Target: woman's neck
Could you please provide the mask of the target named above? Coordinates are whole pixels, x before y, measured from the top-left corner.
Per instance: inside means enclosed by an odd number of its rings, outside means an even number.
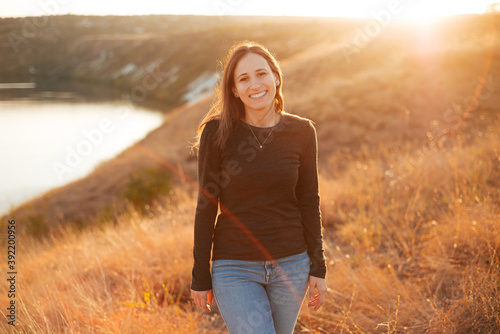
[[[270,109],[269,109],[263,114],[253,111],[246,110],[243,120],[247,123],[254,126],[261,127],[270,127],[274,126],[279,118],[278,114],[274,111],[274,105],[272,105]]]

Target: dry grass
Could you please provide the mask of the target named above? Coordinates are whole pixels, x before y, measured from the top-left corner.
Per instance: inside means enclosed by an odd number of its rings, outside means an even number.
[[[470,117],[457,124],[467,105],[462,102],[479,88],[477,77],[486,68],[489,52],[500,50],[498,42],[492,43],[490,26],[479,19],[458,19],[429,37],[435,38],[436,47],[427,53],[418,53],[412,32],[396,26],[384,33],[353,57],[349,66],[337,48],[347,35],[328,37],[334,25],[320,24],[309,33],[299,33],[305,26],[297,26],[293,38],[282,38],[281,34],[292,26],[285,24],[255,30],[269,48],[284,56],[285,90],[288,111],[309,117],[316,121],[320,150],[321,199],[328,259],[328,283],[330,290],[326,304],[317,314],[303,309],[295,333],[500,333],[500,148],[498,106],[500,102],[498,93],[483,95]],[[100,166],[89,177],[48,193],[8,214],[24,225],[30,215],[46,219],[48,235],[44,240],[20,234],[18,264],[18,325],[14,328],[0,321],[0,331],[10,333],[226,333],[218,312],[208,315],[195,309],[188,300],[192,260],[191,256],[195,190],[196,159],[189,155],[188,142],[210,103],[209,99],[192,106],[178,109],[167,115],[165,124],[116,158]],[[164,164],[174,172],[174,193],[160,200],[147,216],[141,216],[123,205],[120,195],[127,177],[140,167]],[[498,87],[498,56],[496,51],[489,72],[493,77],[483,88],[493,93]],[[74,220],[87,228],[82,231],[64,225]],[[0,304],[3,315],[8,301],[6,294],[1,294]],[[108,205],[107,213],[98,219],[89,217],[100,213]],[[451,105],[456,109],[454,114],[445,116]],[[343,31],[355,29],[352,22]]]
[[[3,319],[0,325],[3,333],[216,333],[221,324],[218,316],[207,316],[196,310],[188,303],[192,241],[191,215],[194,203],[188,196],[174,213],[169,209],[152,218],[144,218],[133,212],[121,215],[114,224],[103,225],[99,223],[81,232],[64,229],[51,238],[39,242],[27,236],[18,236],[20,246],[18,272],[17,327],[9,327]],[[7,303],[6,295],[2,295],[0,300],[3,306]]]
[[[142,40],[139,33],[133,52],[127,47],[114,49],[115,43],[107,42],[108,52],[117,56],[104,72],[90,65],[83,66],[90,58],[84,51],[104,53],[102,41],[93,41],[97,35],[77,29],[78,35],[86,41],[82,43],[67,31],[69,41],[57,56],[73,60],[65,66],[70,72],[74,65],[96,73],[104,81],[116,67],[134,63],[146,69],[160,53],[164,61],[159,68],[163,71],[183,63],[179,75],[183,82],[189,77],[212,73],[217,69],[216,59],[221,59],[233,41],[249,38],[261,42],[277,55],[282,64],[284,79],[285,109],[289,112],[308,117],[316,122],[320,147],[321,165],[333,154],[346,149],[356,152],[362,145],[372,149],[388,143],[403,147],[427,140],[427,133],[440,134],[464,127],[480,130],[495,119],[499,104],[500,74],[500,15],[449,18],[429,30],[393,22],[370,42],[347,58],[342,49],[354,40],[353,34],[367,22],[354,20],[300,18],[234,19],[221,20],[217,18],[200,18],[199,24],[174,25],[179,30],[192,29],[189,37],[178,35],[161,25],[162,19],[129,18],[131,27],[136,23],[160,34],[172,34],[183,39],[183,43],[167,43],[161,38],[149,36],[148,46],[141,46]],[[83,226],[89,217],[100,216],[108,207],[121,207],[127,178],[139,169],[167,162],[180,179],[186,176],[196,179],[196,159],[189,155],[188,143],[204,113],[209,109],[211,99],[193,105],[180,107],[166,114],[164,124],[135,146],[103,164],[87,177],[51,191],[12,210],[10,214],[24,221],[42,216],[49,226],[74,222]],[[470,118],[465,115],[471,96],[482,86],[482,91]],[[148,97],[155,98],[162,110],[173,110],[168,98],[151,93]],[[111,18],[107,29],[102,28],[103,38],[123,29],[123,24],[115,25]],[[179,87],[165,87],[166,91],[185,92],[188,86],[179,83]],[[107,18],[93,17],[96,31]],[[62,23],[70,30],[71,17],[61,17]],[[139,82],[133,81],[130,86],[121,87],[127,94]],[[45,43],[45,52],[51,55],[55,50]],[[77,53],[71,46],[78,43]],[[83,18],[75,17],[74,25]],[[48,57],[53,62],[57,62],[54,57]]]
[[[448,148],[430,145],[425,154],[412,152],[392,152],[382,148],[375,153],[366,151],[358,157],[351,157],[347,166],[337,179],[322,177],[322,209],[328,238],[330,268],[329,283],[333,290],[327,306],[319,315],[312,317],[314,325],[331,328],[324,332],[391,333],[401,332],[416,333],[491,333],[500,331],[500,227],[498,223],[500,215],[500,151],[499,126],[491,126],[487,133],[468,144],[455,143]],[[340,170],[332,158],[332,170]]]
[[[499,126],[490,127],[482,136],[467,144],[456,142],[447,148],[436,146],[415,158],[415,151],[397,152],[384,148],[363,151],[356,155],[344,155],[340,164],[334,156],[329,163],[336,177],[324,173],[321,178],[321,192],[329,270],[328,283],[330,290],[326,304],[317,314],[303,309],[295,333],[492,333],[500,330],[500,253],[500,213]],[[65,229],[42,241],[24,235],[19,237],[20,251],[18,286],[18,325],[14,328],[1,321],[2,331],[10,333],[224,333],[225,329],[217,311],[210,316],[194,309],[189,300],[194,194],[176,187],[176,203],[156,208],[157,215],[145,219],[132,211],[117,218],[114,224],[96,223],[82,232]],[[6,295],[1,295],[0,304],[7,305]]]

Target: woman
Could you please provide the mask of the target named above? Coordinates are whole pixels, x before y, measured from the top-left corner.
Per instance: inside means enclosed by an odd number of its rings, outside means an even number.
[[[325,281],[326,269],[323,251],[319,205],[317,165],[317,143],[315,129],[309,120],[283,112],[282,73],[275,58],[261,45],[250,41],[233,46],[225,60],[223,74],[218,88],[218,101],[203,120],[198,131],[199,166],[199,180],[200,186],[195,219],[194,244],[194,264],[192,276],[191,295],[196,304],[209,312],[214,296],[230,333],[292,333],[307,287],[309,288],[309,306],[317,310],[323,303],[327,288]],[[212,271],[210,271],[210,259],[212,250]]]

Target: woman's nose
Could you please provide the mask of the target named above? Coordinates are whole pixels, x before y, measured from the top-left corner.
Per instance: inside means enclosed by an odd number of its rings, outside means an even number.
[[[260,86],[260,83],[257,78],[251,78],[250,81],[250,89],[252,89],[256,88]]]

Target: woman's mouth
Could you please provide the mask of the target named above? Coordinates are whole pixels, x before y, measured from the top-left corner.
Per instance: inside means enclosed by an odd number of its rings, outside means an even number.
[[[263,92],[255,94],[248,96],[252,99],[257,99],[261,98],[267,94],[267,91],[263,91]]]

